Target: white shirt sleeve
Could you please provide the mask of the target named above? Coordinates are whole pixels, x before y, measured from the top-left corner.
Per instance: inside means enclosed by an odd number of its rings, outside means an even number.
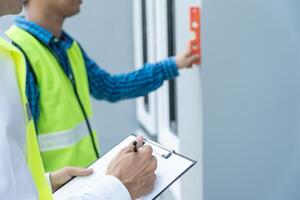
[[[113,176],[106,175],[104,176],[100,176],[96,178],[99,180],[93,185],[87,185],[83,186],[80,188],[80,192],[77,192],[70,196],[65,198],[55,198],[55,200],[96,200],[94,199],[101,200],[131,200],[131,196],[126,188],[120,180]]]

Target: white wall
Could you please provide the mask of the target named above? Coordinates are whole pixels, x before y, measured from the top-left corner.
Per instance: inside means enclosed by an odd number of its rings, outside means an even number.
[[[204,124],[204,200],[300,200],[299,186],[300,182],[300,60],[300,1],[296,0],[204,0],[203,33],[203,56]]]
[[[83,47],[89,54],[93,58],[104,68],[109,71],[115,73],[127,72],[133,69],[133,56],[132,11],[132,0],[109,0],[111,1],[100,0],[96,1],[84,1],[81,14],[68,20],[67,21],[65,28],[68,32],[80,42]],[[104,152],[127,135],[131,133],[136,129],[135,110],[134,101],[127,101],[115,104],[110,104],[106,102],[93,101],[93,105],[97,122],[96,128],[100,137],[100,143],[102,147],[102,152]],[[5,17],[0,20],[0,30],[2,31],[8,28],[12,21],[12,17]]]

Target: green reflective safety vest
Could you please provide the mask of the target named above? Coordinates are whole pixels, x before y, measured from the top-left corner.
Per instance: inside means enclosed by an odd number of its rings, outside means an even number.
[[[40,97],[39,105],[40,109],[40,115],[37,124],[37,134],[41,156],[43,161],[46,172],[54,171],[62,168],[66,166],[73,166],[86,167],[93,163],[98,158],[92,140],[97,141],[96,133],[92,129],[92,138],[85,119],[84,112],[86,113],[86,118],[92,119],[92,108],[90,100],[90,95],[87,74],[84,61],[81,50],[78,44],[74,42],[71,48],[68,50],[67,55],[70,63],[73,76],[71,78],[74,80],[73,85],[63,70],[55,55],[44,45],[28,32],[16,26],[12,26],[6,33],[11,40],[23,51],[31,65],[37,80]],[[97,150],[99,153],[98,143],[96,142]]]
[[[35,129],[33,121],[31,116],[25,91],[26,85],[26,65],[25,60],[21,52],[1,39],[0,40],[0,46],[11,53],[13,59],[16,66],[16,74],[19,87],[20,95],[22,99],[23,107],[26,114],[26,158],[29,169],[31,173],[37,189],[39,194],[39,199],[44,200],[52,200],[52,194],[45,177],[45,173],[43,163],[39,151],[38,143]]]

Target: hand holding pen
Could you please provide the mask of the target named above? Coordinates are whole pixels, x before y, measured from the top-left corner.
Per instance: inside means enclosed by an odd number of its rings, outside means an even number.
[[[155,171],[157,167],[157,162],[156,157],[152,155],[153,151],[152,147],[148,145],[144,145],[144,140],[142,136],[138,136],[137,138],[126,147],[119,152],[114,158],[109,165],[106,174],[114,176],[120,180],[125,186],[131,195],[132,199],[136,199],[152,191],[155,179],[156,179]]]

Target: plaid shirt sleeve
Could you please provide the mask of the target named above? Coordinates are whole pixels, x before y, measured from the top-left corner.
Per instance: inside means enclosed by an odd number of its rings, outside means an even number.
[[[169,80],[173,79],[179,75],[177,66],[174,58],[169,58],[160,62],[153,64],[146,64],[140,69],[126,74],[112,75],[104,70],[99,66],[90,58],[88,56],[82,48],[83,57],[85,61],[88,77],[91,95],[95,98],[100,100],[101,99],[107,100],[111,102],[115,102],[121,100],[143,96],[144,96],[158,88],[162,85],[165,80]]]

